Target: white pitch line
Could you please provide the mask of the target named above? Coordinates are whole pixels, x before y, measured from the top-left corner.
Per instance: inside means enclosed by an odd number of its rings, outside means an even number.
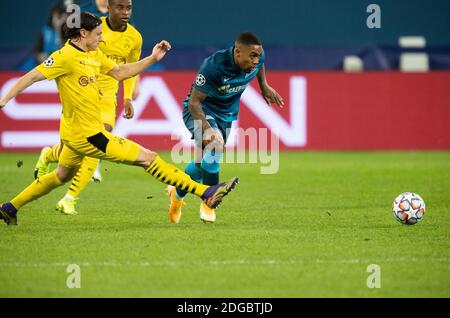
[[[266,266],[279,265],[306,264],[370,264],[375,263],[379,264],[404,262],[415,263],[449,263],[450,259],[446,257],[438,258],[410,258],[402,257],[400,258],[370,259],[319,259],[273,260],[248,260],[244,259],[230,260],[213,260],[202,262],[163,261],[158,261],[122,262],[118,261],[96,262],[28,262],[1,262],[0,267],[24,267],[39,268],[66,267],[70,264],[76,264],[82,267],[169,267],[192,266],[215,266],[238,265],[268,265]]]

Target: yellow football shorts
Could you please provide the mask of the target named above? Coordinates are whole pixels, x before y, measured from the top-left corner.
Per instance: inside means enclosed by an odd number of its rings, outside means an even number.
[[[109,125],[113,128],[114,128],[116,119],[117,101],[117,100],[116,96],[107,96],[101,98],[99,104],[101,111],[101,118],[103,123]]]
[[[69,168],[80,166],[82,161],[85,156],[131,165],[136,161],[141,150],[141,146],[134,142],[125,138],[112,134],[105,130],[104,130],[95,135],[84,139],[76,140],[62,140],[63,148],[59,158],[59,164]]]

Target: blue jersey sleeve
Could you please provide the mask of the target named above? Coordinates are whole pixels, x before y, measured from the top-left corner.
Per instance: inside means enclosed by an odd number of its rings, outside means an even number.
[[[202,92],[206,94],[210,94],[211,92],[216,91],[218,86],[220,83],[220,78],[218,70],[217,72],[217,67],[213,64],[207,59],[202,65],[198,73],[195,81],[193,85],[195,89]]]

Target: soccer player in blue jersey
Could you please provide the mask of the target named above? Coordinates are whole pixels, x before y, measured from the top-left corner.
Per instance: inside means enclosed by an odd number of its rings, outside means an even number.
[[[261,42],[256,35],[250,32],[244,32],[239,35],[233,46],[227,49],[218,51],[205,59],[192,86],[189,94],[184,102],[183,119],[187,129],[191,132],[197,148],[196,154],[200,153],[202,158],[198,158],[187,165],[185,171],[193,180],[208,185],[215,185],[219,183],[220,162],[223,155],[223,150],[233,121],[237,119],[239,110],[240,97],[253,78],[257,77],[262,96],[268,104],[275,103],[281,108],[284,104],[282,98],[273,88],[269,86],[266,79],[264,63],[265,55]],[[170,197],[169,218],[171,222],[178,223],[181,217],[181,209],[185,204],[183,198],[187,193],[170,185],[167,190]],[[200,218],[207,223],[214,223],[216,218],[215,211],[204,204],[200,204]]]

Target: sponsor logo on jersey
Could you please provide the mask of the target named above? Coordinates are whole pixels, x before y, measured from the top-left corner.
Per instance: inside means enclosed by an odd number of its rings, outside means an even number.
[[[95,81],[95,77],[93,76],[89,77],[85,76],[81,76],[78,81],[80,85],[84,87],[88,85],[90,83],[94,83]]]

